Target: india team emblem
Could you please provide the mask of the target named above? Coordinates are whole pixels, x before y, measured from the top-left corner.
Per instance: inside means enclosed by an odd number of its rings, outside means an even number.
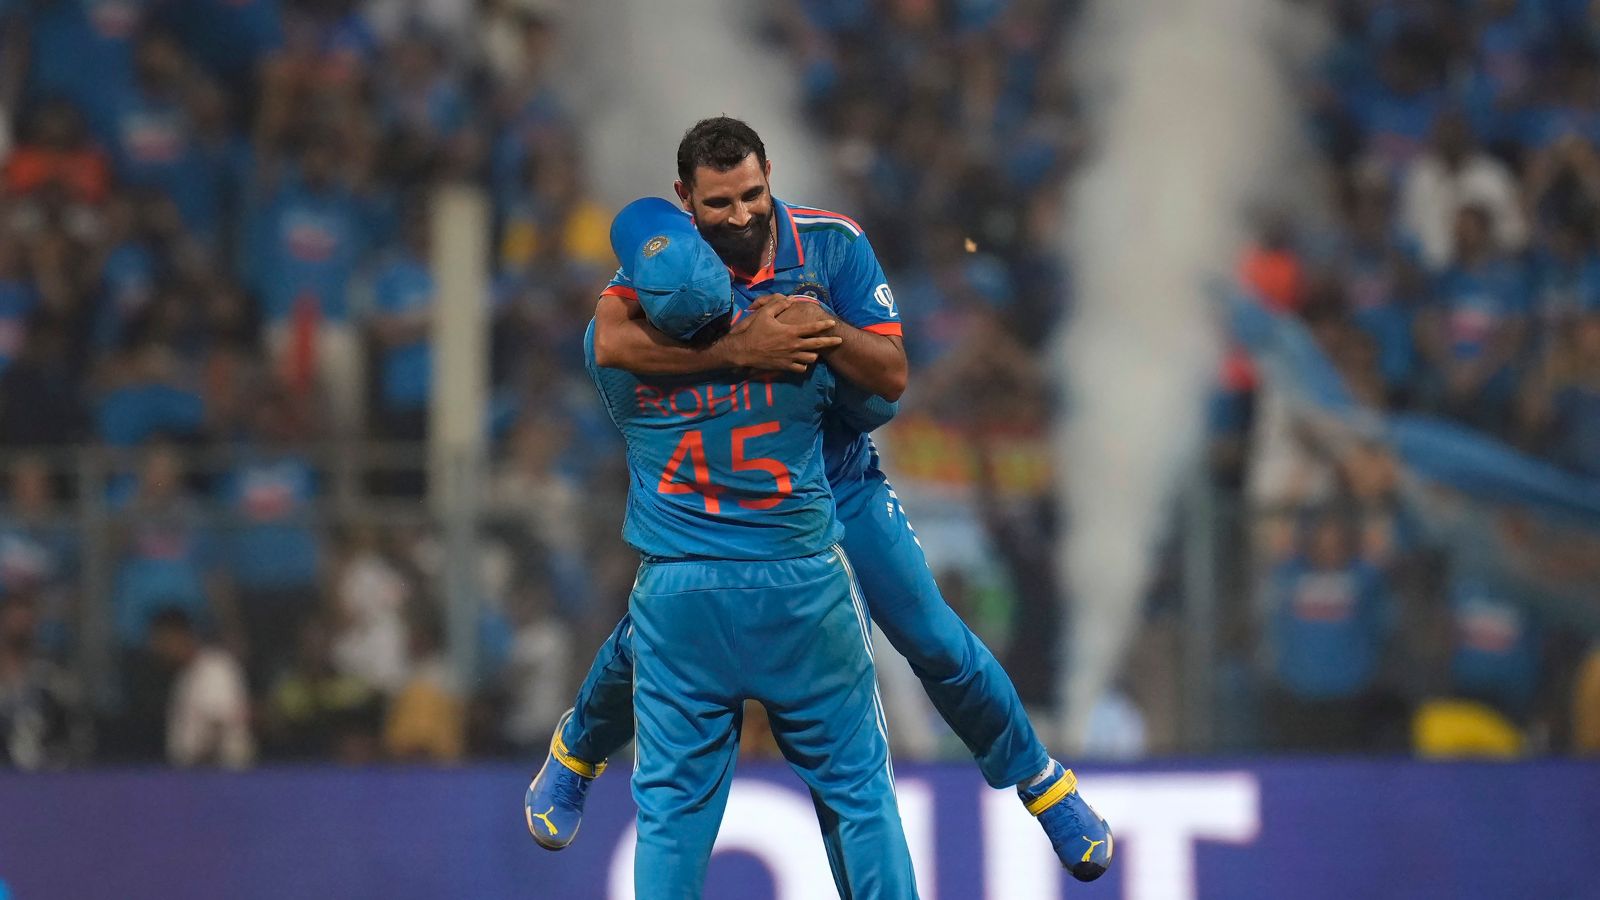
[[[891,290],[887,284],[883,283],[876,287],[873,295],[876,302],[885,309],[890,317],[898,318],[898,314],[896,309],[895,300]]]
[[[644,258],[652,258],[669,245],[670,239],[664,235],[659,235],[649,239],[643,246],[642,251]]]

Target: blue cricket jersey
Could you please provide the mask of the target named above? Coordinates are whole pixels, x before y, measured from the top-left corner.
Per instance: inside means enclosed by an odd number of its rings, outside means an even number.
[[[749,280],[733,276],[735,298],[739,313],[757,298],[771,294],[811,295],[849,325],[871,333],[900,336],[903,327],[885,274],[861,226],[847,216],[815,208],[792,205],[774,198],[777,239],[773,262]],[[845,418],[829,414],[823,422],[823,453],[827,480],[837,490],[878,469],[877,454],[866,432]],[[619,270],[602,294],[638,299],[627,277]]]
[[[827,412],[861,434],[890,419],[894,405],[838,382],[824,365],[815,366],[806,374],[741,375],[731,371],[645,378],[621,370],[596,366],[592,321],[585,337],[585,364],[626,444],[631,482],[623,538],[648,560],[703,559],[780,560],[820,553],[843,535],[821,459],[821,425]]]

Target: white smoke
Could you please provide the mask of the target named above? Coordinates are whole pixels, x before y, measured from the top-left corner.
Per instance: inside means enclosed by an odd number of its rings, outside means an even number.
[[[1184,476],[1192,470],[1202,435],[1203,409],[1217,369],[1221,341],[1220,322],[1203,289],[1206,278],[1228,272],[1240,249],[1250,210],[1307,189],[1293,181],[1292,161],[1301,157],[1301,118],[1283,56],[1292,47],[1306,54],[1305,29],[1278,0],[1095,0],[1078,26],[1078,88],[1089,100],[1096,151],[1070,192],[1068,244],[1078,308],[1054,348],[1072,399],[1056,439],[1065,477],[1062,502],[1070,528],[1059,552],[1075,603],[1068,640],[1070,659],[1060,690],[1070,740],[1078,741],[1091,706],[1116,676],[1136,626],[1155,547]]]
[[[578,115],[585,119],[589,170],[598,174],[594,188],[602,200],[616,208],[644,194],[672,198],[677,143],[685,131],[700,118],[724,114],[744,120],[760,134],[774,166],[774,194],[800,202],[826,204],[837,198],[826,188],[831,161],[806,127],[795,64],[776,47],[761,40],[758,16],[763,5],[734,0],[578,0],[569,4],[568,46],[584,48],[574,82],[584,85],[583,95],[572,98]]]

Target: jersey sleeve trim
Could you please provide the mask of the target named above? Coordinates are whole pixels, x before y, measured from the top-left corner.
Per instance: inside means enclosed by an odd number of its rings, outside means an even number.
[[[616,284],[610,285],[601,292],[601,296],[615,296],[627,300],[636,302],[638,299],[636,289],[624,285]]]
[[[860,330],[871,333],[883,335],[898,336],[903,336],[903,331],[902,324],[898,322],[883,322],[866,326]]]

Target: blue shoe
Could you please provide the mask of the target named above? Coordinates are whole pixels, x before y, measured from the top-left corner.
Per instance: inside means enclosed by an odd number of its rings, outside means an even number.
[[[569,754],[561,736],[564,727],[572,712],[568,710],[557,723],[546,761],[527,789],[525,796],[525,813],[528,827],[535,841],[545,849],[556,851],[566,848],[575,837],[581,822],[587,792],[594,779],[605,769],[605,763],[592,764],[576,759]]]
[[[1018,787],[1018,794],[1029,812],[1036,817],[1049,838],[1059,859],[1078,881],[1091,882],[1102,875],[1110,865],[1113,852],[1113,838],[1107,823],[1077,792],[1077,779],[1073,772],[1052,759],[1050,775],[1032,788]]]

